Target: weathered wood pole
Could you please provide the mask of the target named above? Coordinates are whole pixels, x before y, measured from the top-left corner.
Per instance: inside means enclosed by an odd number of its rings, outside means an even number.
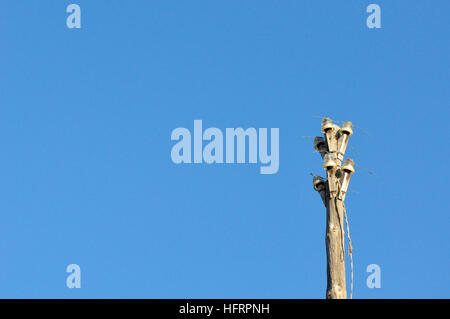
[[[343,202],[336,197],[332,198],[329,195],[327,199],[326,238],[327,270],[327,284],[326,299],[347,299],[346,285],[344,241],[344,231],[343,226],[344,222],[343,215]]]
[[[346,284],[345,263],[344,240],[344,231],[343,202],[339,195],[340,187],[340,178],[342,174],[340,170],[342,157],[338,152],[338,142],[340,127],[332,123],[330,119],[325,118],[322,122],[322,130],[325,138],[317,137],[314,141],[315,149],[321,154],[323,161],[323,166],[327,173],[327,182],[316,176],[313,181],[315,190],[318,191],[326,208],[326,233],[325,240],[326,244],[327,266],[327,282],[326,299],[347,299]]]

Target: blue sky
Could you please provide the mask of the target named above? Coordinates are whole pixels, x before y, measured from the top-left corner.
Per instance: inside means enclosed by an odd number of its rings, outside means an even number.
[[[449,75],[449,1],[136,1],[3,0],[0,5],[0,130],[2,154],[0,158],[0,298],[324,298],[326,285],[325,211],[318,195],[313,191],[310,173],[323,174],[320,156],[313,152],[312,140],[301,136],[320,135],[320,121],[315,115],[352,121],[371,135],[356,129],[347,154],[359,164],[349,186],[353,191],[346,198],[354,250],[355,298],[447,298],[450,281],[448,178]],[[179,126],[193,130],[193,120],[202,119],[204,127],[280,128],[280,168],[276,175],[259,175],[259,164],[175,165],[171,160],[171,131]],[[72,2],[82,6],[82,29],[66,28],[66,6]],[[382,29],[366,28],[366,7],[373,2],[381,6]],[[66,288],[66,266],[74,263],[80,265],[82,289]],[[366,268],[370,263],[381,266],[381,289],[368,289]],[[372,176],[363,167],[375,172]]]

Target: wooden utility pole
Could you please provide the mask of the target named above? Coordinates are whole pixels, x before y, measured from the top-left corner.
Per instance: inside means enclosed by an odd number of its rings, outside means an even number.
[[[321,154],[323,161],[323,167],[326,171],[327,177],[326,182],[321,176],[314,176],[313,181],[314,189],[319,193],[326,208],[326,235],[325,239],[326,243],[327,267],[327,284],[326,299],[347,299],[345,266],[344,229],[344,201],[350,179],[350,175],[354,173],[354,164],[351,159],[347,159],[341,167],[349,138],[353,133],[353,126],[351,122],[346,122],[340,127],[332,122],[329,118],[322,119],[322,132],[325,137],[316,137],[314,141],[314,146],[317,152]]]

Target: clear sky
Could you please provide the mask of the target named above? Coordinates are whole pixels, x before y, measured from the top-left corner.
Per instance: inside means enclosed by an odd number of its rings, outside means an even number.
[[[347,153],[358,165],[346,201],[354,250],[355,298],[449,298],[449,151],[449,1],[342,1],[200,1],[50,0],[44,1],[6,0],[0,1],[0,298],[324,298],[326,285],[325,210],[317,193],[313,190],[311,174],[324,174],[320,157],[313,149],[311,136],[320,134],[320,120],[313,116],[328,116],[339,121],[350,120],[370,135],[356,128]],[[174,164],[171,159],[171,131],[179,126],[192,130],[195,119],[202,119],[204,128],[280,128],[279,172],[272,175],[259,175],[260,164]],[[82,29],[66,28],[66,6],[73,2],[81,6]],[[366,6],[376,2],[381,8],[381,29],[366,28]],[[81,289],[66,288],[66,266],[77,263],[81,269]],[[368,289],[366,266],[377,263],[381,268],[381,289]]]

